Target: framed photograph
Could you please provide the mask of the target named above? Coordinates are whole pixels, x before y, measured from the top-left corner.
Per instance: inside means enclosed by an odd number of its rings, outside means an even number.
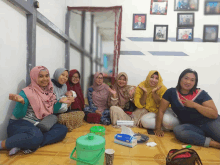
[[[155,41],[166,42],[168,38],[168,25],[154,25],[154,36],[153,41]]]
[[[132,29],[135,30],[146,30],[146,14],[133,14],[133,25]]]
[[[218,42],[218,25],[204,25],[203,36],[203,42]]]
[[[174,10],[177,11],[198,11],[199,5],[199,0],[175,0],[174,3],[175,3],[174,6]]]
[[[178,27],[177,30],[176,41],[193,41],[193,27]]]
[[[194,27],[194,13],[178,13],[177,16],[177,26],[180,27]]]
[[[150,13],[150,14],[155,15],[167,15],[168,0],[151,0]]]
[[[213,1],[205,1],[205,7],[204,14],[207,15],[219,15],[220,13],[220,1],[215,0]]]

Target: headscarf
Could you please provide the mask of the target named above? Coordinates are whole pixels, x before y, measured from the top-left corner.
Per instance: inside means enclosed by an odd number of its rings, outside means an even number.
[[[42,66],[35,66],[30,72],[31,84],[22,90],[25,92],[25,93],[32,107],[35,114],[38,119],[42,119],[47,116],[53,113],[53,106],[55,102],[56,104],[56,97],[54,93],[53,92],[53,86],[51,80],[49,80],[49,83],[47,87],[46,87],[44,91],[37,83],[39,74],[41,70],[45,70],[49,73],[48,69],[46,67]]]
[[[106,109],[108,108],[108,100],[109,90],[109,86],[103,83],[101,85],[97,85],[96,80],[101,73],[102,77],[104,75],[100,72],[96,72],[94,76],[93,83],[92,87],[94,91],[92,93],[92,98],[93,102],[98,109],[99,110],[102,112]]]
[[[140,94],[142,97],[143,93],[143,90],[138,87],[136,90],[134,100],[135,104],[138,108],[143,107],[149,111],[150,112],[158,113],[159,104],[156,104],[153,97],[152,90],[157,87],[161,86],[161,88],[156,92],[159,96],[161,99],[167,88],[164,86],[163,81],[163,80],[159,72],[155,70],[151,70],[153,71],[150,71],[145,81],[141,82],[139,85],[140,86],[144,86],[142,87],[146,88],[147,92],[146,104],[145,106],[141,105],[140,100],[139,102],[140,97],[139,99]],[[155,74],[156,71],[158,74],[158,84],[156,86],[152,87],[150,85],[150,79],[153,74]],[[138,92],[136,91],[140,91],[140,93]]]
[[[148,75],[145,81],[144,82],[144,86],[147,90],[148,95],[151,94],[152,94],[152,90],[157,87],[162,86],[161,88],[166,88],[163,83],[163,80],[160,74],[157,70],[151,70],[148,74]],[[159,77],[158,81],[158,84],[156,86],[152,87],[150,85],[150,79],[153,74],[157,72],[158,74],[158,79]]]
[[[79,82],[80,82],[80,81],[76,84],[73,84],[72,82],[72,78],[75,73],[78,73],[79,77],[79,81],[80,80],[80,74],[78,70],[74,69],[72,70],[70,70],[69,73],[69,78],[66,84],[67,85],[67,89],[68,91],[71,90],[76,92],[77,96],[75,99],[75,103],[74,101],[71,105],[71,109],[73,110],[80,109],[78,110],[83,110],[84,106],[84,96]]]
[[[58,81],[59,78],[61,74],[65,71],[69,72],[68,71],[68,70],[64,68],[59,68],[55,70],[52,81],[54,86],[54,93],[56,94],[56,98],[59,99],[63,96],[65,96],[66,91],[67,93],[67,88],[66,84],[60,84]]]
[[[58,80],[60,76],[64,71],[69,71],[67,69],[63,68],[59,68],[55,70],[52,81],[54,84],[55,85],[59,88],[63,88],[61,87],[65,84],[60,84],[58,81]]]
[[[116,81],[113,87],[113,89],[115,89],[117,93],[118,102],[119,106],[123,109],[124,108],[126,103],[129,102],[130,98],[129,91],[132,87],[133,86],[127,85],[128,79],[128,77],[126,73],[125,72],[121,72],[117,75],[116,80]],[[120,87],[118,84],[118,81],[121,76],[125,76],[126,80],[126,85],[124,87]]]

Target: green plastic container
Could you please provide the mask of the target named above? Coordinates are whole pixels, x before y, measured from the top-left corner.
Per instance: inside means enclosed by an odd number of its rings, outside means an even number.
[[[101,136],[96,135],[93,133],[89,133],[89,134],[79,137],[76,141],[76,146],[72,152],[70,156],[70,158],[77,161],[77,165],[103,165],[104,163],[105,142],[105,139]],[[73,155],[76,150],[76,157],[77,158],[73,157]]]
[[[90,128],[90,133],[96,133],[94,134],[99,135],[105,138],[105,129],[106,131],[105,127],[101,126],[94,126]]]

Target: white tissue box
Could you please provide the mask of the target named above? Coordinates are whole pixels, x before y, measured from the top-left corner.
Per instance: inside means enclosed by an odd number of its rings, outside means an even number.
[[[121,125],[126,126],[124,125],[129,126],[134,126],[134,121],[122,120],[117,120],[117,125],[119,125],[123,126]]]

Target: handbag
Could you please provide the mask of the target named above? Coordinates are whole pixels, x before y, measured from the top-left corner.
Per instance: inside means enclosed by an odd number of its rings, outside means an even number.
[[[53,126],[53,125],[57,123],[58,119],[56,115],[50,114],[52,115],[49,115],[43,118],[39,123],[40,124],[35,125],[43,132],[48,132]]]
[[[202,165],[201,159],[200,158],[196,151],[192,149],[182,148],[184,149],[171,149],[167,155],[166,160],[166,165],[197,165],[195,164],[199,165]]]
[[[97,113],[89,113],[86,118],[86,121],[89,123],[94,123],[99,124],[100,123],[101,115]]]
[[[125,104],[124,111],[134,112],[137,108],[134,103],[133,101],[129,101]]]

